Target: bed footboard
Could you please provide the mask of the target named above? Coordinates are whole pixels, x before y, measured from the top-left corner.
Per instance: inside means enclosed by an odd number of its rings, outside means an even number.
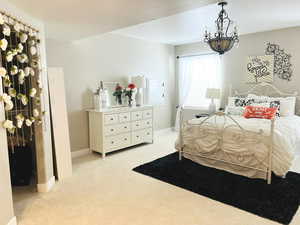
[[[217,161],[224,163],[262,172],[269,185],[271,183],[272,165],[274,128],[275,120],[270,120],[270,132],[264,134],[263,130],[256,131],[246,130],[232,117],[222,112],[218,112],[204,119],[199,123],[183,122],[183,113],[181,109],[180,119],[179,142],[179,160],[181,160],[184,155],[191,155],[205,159]]]

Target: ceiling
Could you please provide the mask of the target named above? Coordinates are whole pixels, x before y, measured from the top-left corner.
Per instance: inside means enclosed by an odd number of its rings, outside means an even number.
[[[45,23],[47,37],[62,40],[76,40],[109,32],[118,29],[142,23],[200,7],[217,2],[217,0],[83,0],[53,0],[49,1],[31,0],[10,0],[14,5],[24,10],[29,14],[38,18]]]
[[[213,4],[167,17],[134,26],[133,26],[112,32],[120,34],[147,40],[152,41],[170,44],[181,44],[199,41],[203,41],[203,36],[206,26],[212,31],[216,30],[214,22],[220,9],[216,4]],[[300,0],[228,0],[229,5],[226,8],[230,18],[235,21],[239,29],[239,34],[245,34],[296,26],[300,26],[300,15],[299,11],[300,7]]]

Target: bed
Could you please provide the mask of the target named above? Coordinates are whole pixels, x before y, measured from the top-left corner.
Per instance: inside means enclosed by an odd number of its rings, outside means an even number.
[[[184,157],[203,165],[215,168],[251,178],[258,178],[265,179],[270,185],[272,171],[276,176],[284,177],[289,170],[295,157],[300,149],[300,117],[295,115],[277,117],[271,120],[265,119],[247,119],[240,115],[233,115],[222,112],[217,113],[207,117],[185,121],[181,120],[179,135],[175,148],[179,151],[179,161]],[[232,96],[242,96],[246,98],[251,95],[260,96],[269,96],[273,98],[284,98],[290,96],[297,98],[297,93],[286,93],[282,92],[274,86],[268,83],[260,83],[251,88],[249,91],[243,93],[235,92]]]

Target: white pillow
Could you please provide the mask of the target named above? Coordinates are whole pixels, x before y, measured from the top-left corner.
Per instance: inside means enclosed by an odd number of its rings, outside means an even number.
[[[229,115],[235,115],[242,116],[244,112],[245,108],[246,107],[242,107],[230,106],[228,105],[226,108],[225,113]]]
[[[281,116],[291,116],[295,115],[296,98],[297,97],[287,97],[285,98],[281,98],[280,101],[280,110]]]

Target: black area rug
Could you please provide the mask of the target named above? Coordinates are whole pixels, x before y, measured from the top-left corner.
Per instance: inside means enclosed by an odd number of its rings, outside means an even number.
[[[260,216],[284,224],[289,224],[297,211],[300,203],[300,174],[292,172],[288,173],[284,180],[273,175],[272,180],[272,184],[268,185],[265,180],[257,179],[251,179],[212,168],[206,167],[193,162],[193,161],[186,159],[179,161],[177,152],[169,155],[146,164],[137,167],[132,170],[158,179],[199,194]]]

